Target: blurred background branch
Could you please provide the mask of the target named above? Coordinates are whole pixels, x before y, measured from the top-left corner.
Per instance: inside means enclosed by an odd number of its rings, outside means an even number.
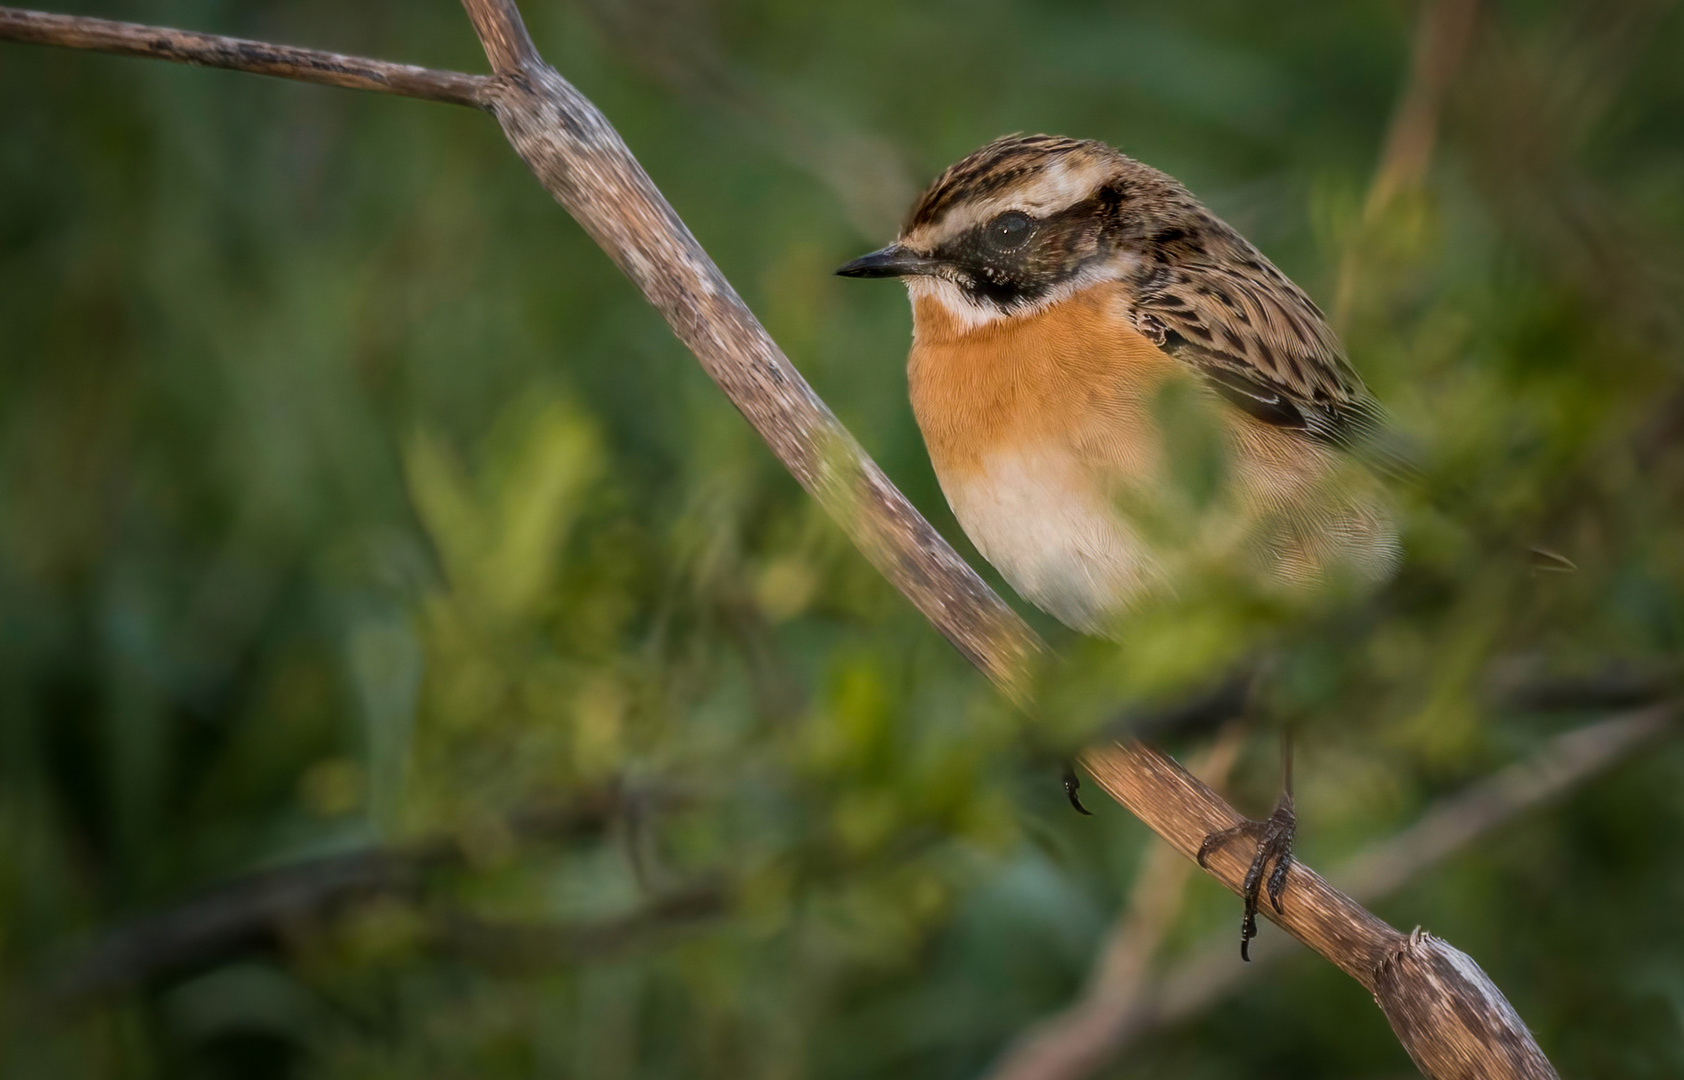
[[[334,855],[273,868],[227,884],[159,914],[132,923],[107,935],[54,979],[53,998],[67,1001],[124,990],[247,953],[263,953],[340,915],[345,908],[384,897],[418,902],[437,873],[471,862],[470,839],[451,835],[380,849]],[[618,820],[639,820],[678,801],[673,794],[648,785],[629,792],[618,786],[580,793],[567,805],[527,810],[502,823],[511,839],[556,845],[599,835]],[[610,950],[640,927],[673,914],[689,918],[720,907],[718,889],[690,889],[656,900],[644,911],[601,926],[558,929],[553,937],[581,956]],[[506,937],[492,927],[456,918],[445,927],[444,939],[491,947]],[[563,947],[557,943],[548,954],[560,956]]]
[[[1373,262],[1388,255],[1398,242],[1387,235],[1385,217],[1400,199],[1405,200],[1404,215],[1411,216],[1428,179],[1453,85],[1462,73],[1481,23],[1481,0],[1426,0],[1419,9],[1406,80],[1387,128],[1363,207],[1361,224],[1348,241],[1341,262],[1333,311],[1336,323],[1347,322]]]
[[[1412,50],[1408,81],[1387,132],[1364,209],[1367,219],[1379,214],[1398,194],[1418,188],[1425,182],[1439,137],[1438,131],[1453,82],[1461,72],[1471,48],[1481,16],[1480,0],[1432,0],[1422,6]]]

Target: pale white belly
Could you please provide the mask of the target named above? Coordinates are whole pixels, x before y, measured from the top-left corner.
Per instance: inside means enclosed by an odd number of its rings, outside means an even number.
[[[1065,624],[1088,633],[1106,634],[1113,616],[1158,576],[1155,561],[1115,508],[1074,463],[1057,455],[1011,450],[990,455],[980,469],[938,476],[946,497],[966,535],[1018,593]]]

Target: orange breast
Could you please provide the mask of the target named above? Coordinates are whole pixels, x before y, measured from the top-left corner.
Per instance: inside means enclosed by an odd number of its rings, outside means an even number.
[[[1158,564],[1117,510],[1115,499],[1122,485],[1147,479],[1158,467],[1161,449],[1150,403],[1164,380],[1181,374],[1179,366],[1130,327],[1114,286],[1095,287],[1037,314],[967,329],[934,300],[922,297],[914,304],[915,340],[908,367],[912,402],[938,478],[955,516],[979,550],[1022,595],[1069,625],[1094,633],[1106,631],[1110,615],[1155,580]]]
[[[1088,632],[1107,632],[1115,614],[1143,593],[1167,585],[1168,562],[1184,561],[1182,550],[1152,551],[1122,507],[1163,495],[1167,464],[1155,406],[1167,380],[1196,380],[1196,375],[1132,329],[1117,286],[1097,286],[1036,314],[968,327],[929,295],[916,297],[909,377],[912,404],[944,494],[968,537],[1018,592],[1065,623]],[[1227,435],[1234,499],[1213,505],[1210,539],[1279,581],[1307,584],[1338,563],[1367,580],[1382,580],[1396,560],[1397,546],[1388,517],[1369,492],[1345,485],[1339,455],[1293,431],[1269,427],[1207,396]]]
[[[1093,287],[1041,312],[967,330],[937,301],[924,296],[914,304],[914,342],[908,363],[911,402],[937,472],[945,478],[976,471],[992,452],[1019,447],[1066,447],[1079,459],[1117,480],[1153,470],[1158,453],[1150,401],[1164,379],[1184,374],[1177,364],[1129,326],[1117,285]]]

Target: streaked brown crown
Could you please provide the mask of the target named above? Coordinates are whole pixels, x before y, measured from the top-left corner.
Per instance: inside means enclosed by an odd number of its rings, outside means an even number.
[[[903,223],[902,234],[938,223],[954,206],[995,195],[1010,188],[1023,186],[1054,161],[1069,162],[1074,159],[1113,160],[1122,156],[1101,142],[1041,134],[1016,134],[1001,137],[973,152],[944,171],[919,197]]]

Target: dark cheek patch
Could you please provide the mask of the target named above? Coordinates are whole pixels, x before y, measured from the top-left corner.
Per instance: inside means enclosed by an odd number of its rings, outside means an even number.
[[[1022,252],[1002,253],[988,250],[981,229],[967,234],[938,255],[959,269],[957,284],[974,300],[1008,310],[1033,301],[1043,294],[1051,284],[1035,264],[1039,244],[1033,240]]]
[[[972,270],[967,280],[960,283],[965,292],[974,299],[1008,310],[1033,302],[1045,294],[1054,282],[1039,279],[1024,266],[1001,266],[996,264],[980,270]]]
[[[937,254],[960,269],[963,274],[958,283],[970,297],[1008,311],[1036,301],[1059,283],[1079,272],[1098,251],[1083,252],[1089,244],[1097,209],[1092,200],[1036,223],[1036,233],[1024,248],[1015,252],[1001,252],[988,245],[986,224],[974,229]]]

